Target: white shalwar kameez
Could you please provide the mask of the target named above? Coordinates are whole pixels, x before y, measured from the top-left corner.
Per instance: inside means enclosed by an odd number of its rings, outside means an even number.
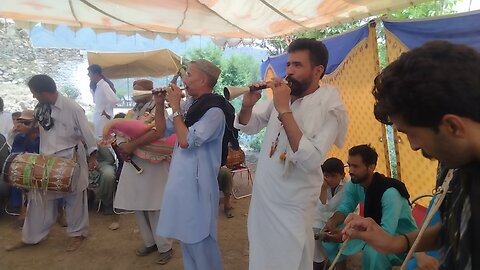
[[[91,130],[83,109],[75,102],[59,94],[55,104],[51,106],[51,116],[54,120],[54,125],[51,129],[47,130],[40,126],[40,154],[48,156],[56,156],[71,159],[76,155],[79,167],[72,179],[72,193],[64,193],[48,192],[44,196],[42,191],[35,192],[31,191],[28,194],[28,203],[26,215],[22,232],[22,242],[29,244],[36,244],[45,238],[48,234],[52,226],[55,225],[58,211],[57,206],[58,201],[56,199],[63,198],[65,202],[67,225],[67,232],[69,236],[87,236],[89,226],[87,196],[86,191],[88,184],[88,167],[86,157],[98,148],[95,137]],[[86,143],[87,149],[85,149],[82,140]],[[76,145],[79,149],[75,152]]]
[[[328,151],[334,143],[341,147],[344,142],[347,126],[347,113],[340,95],[336,88],[324,85],[311,94],[296,100],[290,106],[294,117],[303,134],[298,149],[294,154],[289,144],[285,131],[277,118],[278,114],[272,100],[256,105],[253,109],[252,117],[247,125],[241,125],[238,121],[238,115],[235,125],[245,133],[254,134],[267,127],[258,162],[248,220],[249,252],[249,270],[256,270],[274,269],[279,270],[312,269],[314,244],[314,238],[312,230],[314,210],[323,180],[321,165]],[[272,157],[269,156],[272,143],[276,140],[278,134],[278,146]],[[286,160],[281,160],[280,155],[286,151]]]
[[[170,161],[164,160],[157,164],[151,162],[137,157],[132,155],[132,160],[139,166],[145,170],[139,175],[135,168],[129,163],[125,162],[120,177],[115,197],[114,204],[115,208],[135,211],[135,215],[141,236],[147,248],[156,244],[159,252],[162,253],[169,251],[172,247],[172,241],[167,238],[159,236],[155,232],[158,225],[161,208],[170,165]],[[137,119],[146,112],[153,113],[156,105],[153,99],[134,111],[134,118]]]
[[[340,202],[343,196],[344,191],[344,185],[350,179],[342,179],[339,184],[335,189],[328,187],[326,193],[326,202],[325,204],[321,202],[320,198],[318,198],[316,207],[315,208],[314,221],[313,228],[321,230],[324,228],[327,222],[334,213]],[[314,262],[320,263],[326,260],[326,254],[324,248],[322,244],[322,239],[320,239],[315,241]]]
[[[107,114],[113,119],[114,115],[113,114],[113,109],[115,105],[119,102],[119,99],[113,91],[110,86],[105,80],[101,79],[101,80],[97,82],[96,90],[94,92],[94,102],[95,104],[93,120],[94,119],[95,136],[102,137],[103,128],[108,121],[111,121],[104,115],[102,115],[103,111]]]

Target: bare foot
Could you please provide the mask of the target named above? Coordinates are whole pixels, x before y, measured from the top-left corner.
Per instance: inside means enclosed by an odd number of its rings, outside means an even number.
[[[117,230],[120,226],[118,222],[112,222],[108,228],[113,231],[113,230]]]
[[[6,246],[5,249],[7,252],[12,251],[35,245],[37,244],[28,244],[21,241],[20,242]]]
[[[77,236],[75,237],[71,237],[67,246],[66,251],[68,252],[72,252],[76,250],[81,246],[83,242],[86,237],[82,236]]]

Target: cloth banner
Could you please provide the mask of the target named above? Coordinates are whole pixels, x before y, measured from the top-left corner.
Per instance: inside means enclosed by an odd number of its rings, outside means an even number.
[[[390,170],[385,131],[384,126],[373,117],[373,97],[371,93],[373,86],[373,81],[379,70],[375,23],[371,23],[352,31],[323,40],[329,51],[329,63],[326,69],[326,74],[320,83],[334,86],[338,88],[347,108],[349,120],[346,142],[343,148],[339,150],[335,145],[328,153],[327,157],[337,157],[346,163],[348,156],[348,149],[358,144],[369,144],[376,149],[379,155],[377,167],[378,172],[390,175]],[[264,79],[268,80],[274,76],[284,77],[287,58],[287,54],[270,58],[262,64],[261,70]]]
[[[404,52],[422,45],[427,42],[435,40],[446,40],[454,43],[465,44],[480,50],[480,11],[471,12],[427,19],[411,20],[393,20],[383,19],[386,37],[387,58],[389,63],[395,60]],[[400,178],[406,185],[412,198],[424,194],[431,194],[435,186],[435,179],[437,166],[437,162],[429,160],[423,157],[419,151],[412,151],[409,144],[407,137],[403,134],[395,132],[395,145],[397,153],[397,167]],[[426,202],[421,202],[421,204],[426,204]]]

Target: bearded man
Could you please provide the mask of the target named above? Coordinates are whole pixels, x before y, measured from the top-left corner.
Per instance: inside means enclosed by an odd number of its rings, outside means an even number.
[[[250,257],[249,270],[277,269],[281,270],[312,269],[314,242],[312,229],[315,206],[320,194],[323,177],[321,166],[327,153],[333,144],[341,147],[344,142],[347,126],[347,114],[341,96],[336,88],[329,86],[319,86],[319,82],[325,73],[328,60],[328,50],[322,42],[311,39],[298,39],[289,44],[286,74],[290,83],[286,84],[282,78],[274,78],[268,85],[273,91],[273,99],[256,105],[261,96],[260,92],[249,92],[243,96],[242,108],[236,119],[235,127],[248,134],[256,134],[266,127],[266,131],[259,157],[248,218],[248,229]],[[266,83],[260,83],[255,86],[260,86]]]

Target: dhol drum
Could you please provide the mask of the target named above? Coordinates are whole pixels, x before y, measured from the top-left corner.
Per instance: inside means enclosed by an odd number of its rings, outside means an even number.
[[[51,156],[47,156],[31,153],[12,153],[7,158],[3,167],[4,181],[14,186],[31,190],[48,191],[67,193],[72,191],[72,180],[78,168],[78,163],[74,160]]]

